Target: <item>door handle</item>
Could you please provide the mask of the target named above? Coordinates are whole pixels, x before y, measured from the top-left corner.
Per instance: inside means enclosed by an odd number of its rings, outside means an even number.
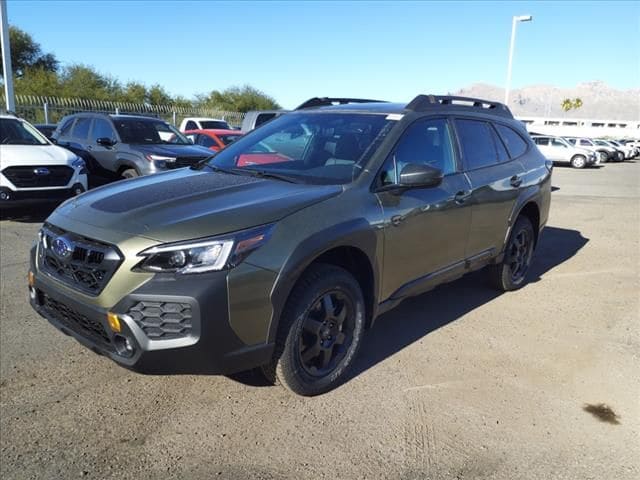
[[[400,215],[396,215],[391,217],[391,222],[394,226],[398,226],[404,219],[404,217]]]
[[[511,176],[510,182],[511,186],[515,187],[515,188],[519,187],[522,183],[522,179],[520,176],[516,175],[515,174],[512,178]]]
[[[94,149],[93,148],[91,145],[89,145],[85,148],[90,151]]]
[[[454,201],[458,204],[462,204],[466,202],[467,199],[471,196],[472,192],[473,191],[467,190],[464,190],[457,192],[454,197]]]

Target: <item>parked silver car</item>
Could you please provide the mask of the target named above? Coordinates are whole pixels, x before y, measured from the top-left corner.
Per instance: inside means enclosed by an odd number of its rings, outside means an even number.
[[[568,141],[561,137],[541,135],[531,135],[534,142],[545,157],[555,163],[568,163],[575,168],[582,168],[593,165],[597,162],[597,158],[594,152],[571,145]]]

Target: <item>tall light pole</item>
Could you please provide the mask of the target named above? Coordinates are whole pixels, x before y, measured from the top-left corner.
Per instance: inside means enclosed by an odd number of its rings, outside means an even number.
[[[509,57],[507,75],[506,85],[505,90],[505,98],[504,103],[508,106],[509,97],[511,80],[512,70],[512,65],[514,48],[516,31],[516,27],[518,22],[527,22],[532,21],[532,15],[523,15],[521,16],[514,16],[512,22],[511,40],[510,42]]]
[[[15,111],[15,101],[13,87],[13,75],[11,63],[11,59],[9,35],[9,29],[6,4],[6,0],[0,0],[0,36],[2,52],[2,60],[4,79],[4,86],[6,105],[7,111]]]

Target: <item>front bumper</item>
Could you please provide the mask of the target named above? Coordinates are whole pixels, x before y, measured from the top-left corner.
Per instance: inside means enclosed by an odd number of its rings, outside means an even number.
[[[79,182],[74,184],[69,188],[30,189],[25,189],[13,190],[7,187],[0,186],[0,205],[11,205],[41,202],[55,202],[64,200],[77,195],[86,191],[86,185]]]
[[[35,268],[35,246],[32,252],[31,271],[35,273],[29,289],[31,306],[61,332],[73,337],[86,347],[101,355],[105,355],[122,366],[141,373],[158,374],[227,374],[250,369],[270,361],[274,346],[265,341],[249,345],[240,338],[230,323],[228,285],[228,272],[218,272],[182,277],[178,282],[157,276],[123,298],[110,309],[100,308],[81,301],[69,295],[52,279]],[[167,338],[153,338],[146,326],[157,321],[155,317],[145,324],[136,316],[141,304],[157,310],[156,304],[179,305],[189,313],[186,326],[178,336],[172,334]],[[107,318],[107,312],[116,313],[120,324],[120,333],[113,331]],[[174,324],[170,324],[172,331],[180,331],[181,327],[173,328]],[[132,351],[124,348],[126,339]]]

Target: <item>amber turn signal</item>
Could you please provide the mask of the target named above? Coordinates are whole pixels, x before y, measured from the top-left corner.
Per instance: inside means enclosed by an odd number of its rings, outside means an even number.
[[[28,283],[29,287],[34,287],[35,281],[35,277],[32,271],[29,271],[28,274]]]
[[[111,312],[108,312],[107,315],[108,323],[111,330],[117,333],[121,332],[121,326],[120,321],[117,315]]]

